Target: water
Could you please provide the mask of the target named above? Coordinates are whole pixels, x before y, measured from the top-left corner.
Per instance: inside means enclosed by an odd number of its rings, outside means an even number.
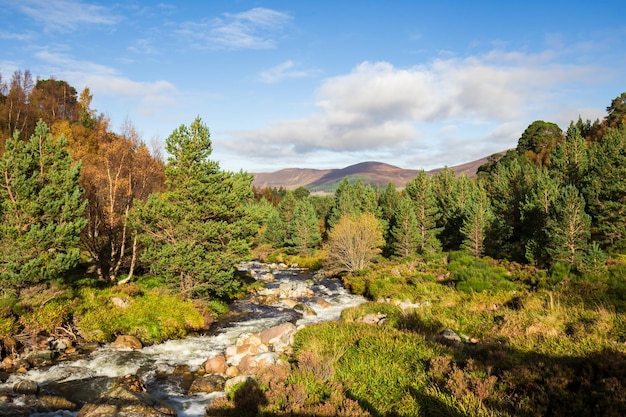
[[[276,279],[268,284],[268,288],[276,288],[282,283],[308,283],[315,296],[322,298],[331,305],[324,308],[308,299],[298,299],[311,307],[318,315],[302,317],[280,302],[268,306],[239,302],[232,307],[236,320],[221,325],[211,335],[190,337],[180,340],[174,340],[136,350],[121,351],[105,346],[95,351],[84,359],[59,363],[48,368],[37,368],[29,370],[26,374],[12,374],[5,384],[0,384],[0,391],[11,388],[19,380],[36,381],[42,389],[50,388],[55,391],[71,393],[72,397],[84,401],[94,398],[109,386],[115,378],[128,374],[136,374],[144,380],[151,394],[163,399],[176,408],[180,417],[204,416],[206,404],[221,393],[187,396],[177,380],[157,377],[163,374],[170,374],[177,366],[186,365],[193,373],[210,357],[223,353],[227,346],[234,344],[241,334],[258,332],[286,321],[294,321],[297,326],[338,319],[343,308],[355,306],[365,301],[362,297],[353,295],[344,289],[339,281],[332,279],[310,280],[314,277],[308,271],[295,269],[271,270]],[[61,417],[76,416],[77,412],[62,411],[32,414],[31,417]],[[252,263],[244,266],[259,277],[270,271],[267,266],[259,263]]]

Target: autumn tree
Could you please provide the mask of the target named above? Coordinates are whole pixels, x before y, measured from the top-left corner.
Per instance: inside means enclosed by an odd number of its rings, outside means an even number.
[[[5,288],[20,288],[57,277],[77,265],[79,258],[78,244],[80,233],[86,224],[83,214],[86,203],[82,196],[83,192],[79,185],[81,163],[75,163],[67,151],[65,137],[55,139],[44,122],[40,120],[34,133],[27,142],[20,140],[17,133],[6,144],[6,150],[0,161],[0,284]]]
[[[240,285],[234,276],[236,264],[249,257],[251,243],[259,228],[248,204],[253,198],[251,186],[252,176],[242,172],[234,173],[221,170],[218,163],[209,159],[212,152],[212,144],[208,128],[198,116],[189,126],[181,125],[166,139],[166,150],[169,155],[166,165],[166,191],[151,195],[147,201],[136,205],[134,222],[141,226],[141,235],[145,248],[142,258],[154,273],[177,287],[184,296],[227,296]]]
[[[330,232],[328,241],[329,261],[332,265],[346,271],[353,272],[365,269],[374,257],[381,252],[380,248],[384,245],[383,232],[379,219],[374,215],[370,213],[363,213],[355,215],[347,215],[340,218]]]
[[[549,161],[549,156],[553,148],[562,138],[562,130],[554,123],[538,120],[529,125],[519,138],[516,150],[519,155],[526,156],[528,160],[538,165],[546,165]]]
[[[138,200],[145,200],[153,192],[162,191],[164,176],[162,164],[154,159],[130,122],[126,122],[120,135],[114,134],[106,128],[92,133],[99,136],[99,140],[93,145],[85,147],[75,141],[73,149],[76,157],[86,162],[81,177],[81,183],[85,189],[89,203],[87,213],[88,225],[81,237],[81,244],[89,253],[95,265],[99,277],[112,282],[116,282],[123,268],[128,271],[131,277],[137,255],[137,235],[129,226],[129,214],[134,202]],[[78,129],[82,129],[82,125],[75,125]]]

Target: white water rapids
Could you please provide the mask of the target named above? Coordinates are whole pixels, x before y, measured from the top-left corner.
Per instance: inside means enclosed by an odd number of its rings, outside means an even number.
[[[47,368],[34,368],[23,374],[11,374],[8,380],[0,385],[0,390],[11,389],[15,383],[21,380],[36,381],[43,389],[47,386],[54,388],[62,387],[75,395],[78,391],[82,400],[93,400],[95,395],[108,387],[115,378],[128,374],[136,374],[145,381],[150,394],[163,399],[176,408],[179,417],[205,416],[205,406],[220,393],[187,396],[178,384],[156,377],[158,373],[171,374],[176,366],[187,365],[192,372],[196,370],[209,358],[223,352],[230,345],[234,344],[241,334],[258,332],[294,318],[294,311],[279,303],[269,306],[259,306],[239,301],[233,308],[244,313],[238,321],[223,324],[213,335],[192,337],[171,341],[137,350],[115,350],[105,346],[96,350],[85,359],[59,363]],[[311,287],[315,295],[329,302],[331,306],[325,308],[305,299],[301,300],[316,312],[317,316],[306,316],[294,322],[297,326],[338,319],[342,310],[362,303],[366,299],[350,294],[336,279],[322,279],[314,281]],[[268,287],[287,282],[311,280],[311,272],[295,269],[271,270],[276,279]],[[56,412],[31,414],[31,417],[63,417],[76,416],[77,412],[61,410]],[[247,269],[256,271],[259,275],[270,271],[263,264],[251,263],[243,266]]]

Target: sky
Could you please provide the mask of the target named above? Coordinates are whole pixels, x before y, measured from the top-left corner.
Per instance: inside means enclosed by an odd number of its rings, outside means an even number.
[[[200,117],[210,130],[213,149],[211,158],[229,171],[270,172],[285,168],[341,168],[361,162],[378,161],[409,169],[431,169],[462,164],[514,147],[526,127],[536,120],[555,122],[565,131],[571,120],[603,118],[612,100],[626,90],[626,6],[622,0],[432,1],[313,0],[309,1],[160,1],[0,0],[0,73],[7,82],[16,70],[29,70],[35,78],[65,80],[80,92],[87,86],[93,95],[92,108],[108,117],[115,132],[129,121],[149,146],[163,148],[166,138],[178,127]]]

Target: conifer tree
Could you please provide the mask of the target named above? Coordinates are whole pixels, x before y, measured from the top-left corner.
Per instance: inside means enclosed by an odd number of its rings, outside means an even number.
[[[489,198],[482,185],[476,186],[472,197],[467,205],[465,219],[461,231],[465,238],[462,247],[470,252],[471,256],[480,257],[484,255],[484,243],[493,218],[493,214],[491,208]]]
[[[318,219],[313,206],[307,199],[298,200],[295,207],[293,219],[290,225],[290,239],[287,243],[296,248],[301,253],[305,253],[314,248],[321,242],[321,236],[318,225]]]
[[[626,124],[618,129],[609,129],[599,142],[594,142],[590,150],[590,166],[583,180],[583,192],[588,212],[592,218],[591,231],[593,240],[598,242],[602,248],[612,252],[623,251],[626,247],[626,186]]]
[[[394,216],[394,223],[391,232],[393,242],[392,244],[393,250],[396,255],[404,257],[417,254],[418,247],[421,240],[418,228],[418,223],[416,218],[412,200],[408,196],[403,196],[399,201]]]
[[[408,198],[412,201],[415,218],[417,222],[418,242],[418,251],[422,254],[429,254],[434,253],[440,250],[441,246],[436,236],[439,231],[437,224],[440,214],[434,197],[430,178],[423,169],[418,175],[407,183],[404,192]]]
[[[136,224],[142,225],[142,236],[146,249],[142,257],[153,273],[176,285],[184,296],[226,296],[240,284],[234,277],[235,265],[250,256],[251,242],[257,231],[257,224],[248,203],[252,200],[251,176],[243,172],[235,173],[222,171],[217,163],[208,159],[213,150],[208,129],[198,116],[189,126],[182,125],[167,138],[166,147],[169,157],[166,166],[166,183],[168,188],[165,192],[151,195],[147,202],[136,206]]]
[[[39,120],[33,134],[27,142],[20,140],[17,132],[6,144],[6,150],[0,161],[0,285],[5,288],[18,288],[55,278],[77,265],[79,258],[78,242],[81,230],[85,227],[86,221],[83,215],[86,204],[79,183],[81,164],[75,163],[65,149],[67,140],[62,136],[55,140],[44,122]]]
[[[591,218],[585,211],[585,203],[584,199],[577,189],[572,185],[566,185],[561,190],[554,202],[547,230],[547,249],[554,262],[564,262],[574,266],[578,265],[582,257],[587,250],[589,243]]]

